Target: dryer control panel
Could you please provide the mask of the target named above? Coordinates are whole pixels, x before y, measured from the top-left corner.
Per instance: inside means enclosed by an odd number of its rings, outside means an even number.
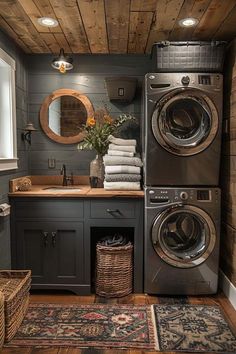
[[[221,74],[213,73],[186,73],[152,73],[146,74],[146,90],[148,94],[151,94],[158,90],[160,92],[167,90],[168,92],[172,89],[178,87],[186,87],[197,88],[201,90],[209,90],[213,92],[222,90],[223,84],[223,77]]]
[[[186,203],[190,204],[192,203],[196,204],[201,203],[210,203],[214,202],[215,203],[220,200],[220,189],[218,188],[177,188],[173,188],[155,187],[153,188],[149,187],[145,189],[145,202],[146,206],[159,206],[168,204],[173,203]]]

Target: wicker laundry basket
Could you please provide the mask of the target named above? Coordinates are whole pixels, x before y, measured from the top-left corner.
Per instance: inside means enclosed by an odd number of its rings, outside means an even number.
[[[96,294],[109,298],[110,297],[121,297],[129,294],[132,292],[133,274],[133,245],[130,243],[124,246],[113,247],[109,246],[105,246],[98,243],[96,246]]]
[[[0,290],[4,295],[4,305],[5,327],[5,340],[6,342],[11,340],[17,331],[23,319],[28,307],[29,299],[29,292],[31,281],[31,271],[27,270],[17,270],[11,271],[5,270],[7,271],[0,271]]]
[[[3,345],[5,336],[5,330],[4,313],[4,296],[2,292],[0,290],[0,352]]]

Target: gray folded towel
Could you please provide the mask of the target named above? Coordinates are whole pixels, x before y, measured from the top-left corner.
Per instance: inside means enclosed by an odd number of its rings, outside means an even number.
[[[143,164],[142,163],[141,159],[138,157],[127,157],[113,156],[105,155],[103,158],[103,159],[105,166],[112,165],[125,165],[142,167]]]
[[[136,166],[118,165],[112,166],[112,165],[110,166],[105,166],[105,173],[108,174],[121,174],[119,173],[126,174],[140,174],[141,170],[141,168]]]
[[[110,182],[120,182],[118,181],[125,182],[137,182],[141,180],[141,175],[139,174],[124,174],[120,173],[122,174],[105,174],[105,181]]]
[[[109,135],[108,138],[108,140],[112,143],[117,145],[132,146],[136,146],[136,140],[134,139],[123,139],[114,137],[113,135]]]
[[[136,147],[134,146],[121,146],[113,144],[109,144],[109,150],[114,150],[133,152],[135,153],[136,149]]]

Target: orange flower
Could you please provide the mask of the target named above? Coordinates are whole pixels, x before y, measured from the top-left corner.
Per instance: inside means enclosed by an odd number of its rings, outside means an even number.
[[[114,121],[113,120],[111,116],[109,115],[104,115],[104,122],[110,124]]]
[[[89,126],[94,126],[96,123],[96,119],[95,121],[94,117],[89,117],[87,120],[86,124]]]

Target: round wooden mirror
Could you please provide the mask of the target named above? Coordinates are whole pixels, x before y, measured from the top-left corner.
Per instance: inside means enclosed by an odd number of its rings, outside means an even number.
[[[42,129],[49,138],[59,143],[66,144],[70,144],[77,143],[83,140],[84,136],[83,128],[83,124],[86,124],[87,118],[94,116],[94,110],[91,102],[87,97],[78,91],[69,89],[60,89],[55,91],[44,99],[40,111],[40,121]]]

